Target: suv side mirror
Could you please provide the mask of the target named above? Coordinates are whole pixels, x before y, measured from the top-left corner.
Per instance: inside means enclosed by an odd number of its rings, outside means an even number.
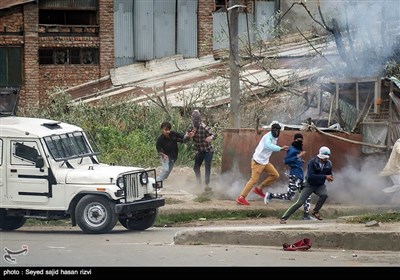
[[[40,169],[44,167],[44,160],[42,156],[38,155],[36,159],[35,166],[36,168],[40,168]]]

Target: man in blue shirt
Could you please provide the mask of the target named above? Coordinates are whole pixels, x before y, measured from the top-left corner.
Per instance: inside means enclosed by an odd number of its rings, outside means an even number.
[[[284,163],[290,167],[289,176],[289,181],[288,188],[286,193],[273,193],[267,192],[264,199],[265,204],[268,204],[272,199],[291,200],[294,198],[296,191],[301,192],[302,187],[304,178],[303,163],[304,161],[302,157],[307,153],[303,149],[303,135],[297,132],[294,136],[294,140],[291,145],[284,159]],[[304,211],[303,220],[309,220],[313,219],[309,214],[311,194],[304,203]]]

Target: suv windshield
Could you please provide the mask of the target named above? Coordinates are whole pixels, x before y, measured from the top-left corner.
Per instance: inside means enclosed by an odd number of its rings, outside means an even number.
[[[83,132],[73,132],[75,133],[70,133],[45,137],[44,138],[46,144],[51,154],[56,161],[66,160],[86,156],[91,156],[95,154],[89,145],[84,136]]]

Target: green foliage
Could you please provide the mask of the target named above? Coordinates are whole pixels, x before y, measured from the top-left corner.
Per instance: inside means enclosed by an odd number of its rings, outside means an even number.
[[[147,106],[139,106],[128,101],[117,104],[110,100],[105,100],[95,106],[84,103],[72,103],[70,95],[58,87],[48,92],[48,104],[45,108],[35,109],[31,107],[17,113],[21,116],[43,118],[66,122],[82,127],[92,139],[100,152],[99,157],[101,162],[109,164],[132,166],[154,167],[160,165],[160,160],[156,151],[156,141],[160,134],[160,124],[164,121],[171,121],[172,129],[178,132],[185,133],[190,123],[190,116],[182,116],[179,109],[169,108],[167,112],[154,104]],[[192,140],[179,145],[179,157],[175,165],[188,166],[193,164],[194,152]],[[217,151],[214,156],[213,165],[219,165],[221,161],[220,150],[219,146],[222,142],[220,137],[214,144]]]

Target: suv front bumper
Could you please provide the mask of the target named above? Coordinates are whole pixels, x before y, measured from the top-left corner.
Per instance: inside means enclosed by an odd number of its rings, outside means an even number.
[[[165,199],[163,198],[154,198],[146,200],[141,200],[128,203],[120,204],[115,205],[115,212],[119,214],[125,214],[133,212],[146,210],[155,209],[161,207],[165,205]]]

